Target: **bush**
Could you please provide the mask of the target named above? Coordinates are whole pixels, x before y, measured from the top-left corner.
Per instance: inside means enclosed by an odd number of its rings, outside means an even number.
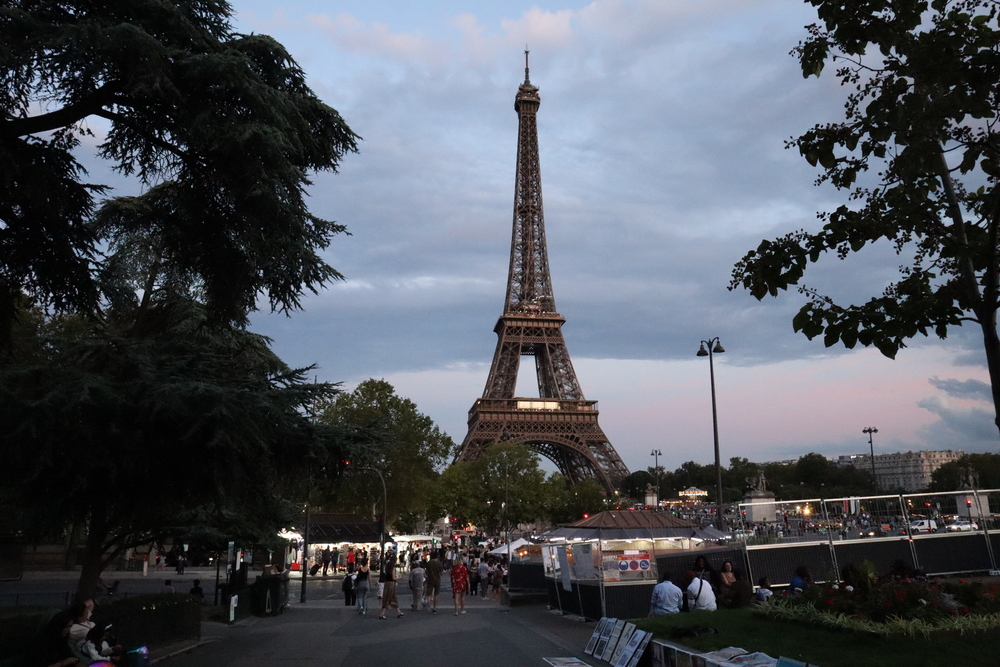
[[[99,605],[95,610],[94,622],[111,625],[119,643],[127,650],[143,646],[156,646],[189,639],[201,639],[201,606],[198,600],[188,595],[174,595],[154,594],[124,598],[108,604]]]
[[[936,630],[980,631],[1000,627],[1000,587],[976,582],[902,579],[876,583],[866,577],[863,586],[816,586],[796,595],[775,596],[773,603],[759,607],[758,612],[772,617],[796,620],[828,626],[886,635],[897,633],[926,635]]]

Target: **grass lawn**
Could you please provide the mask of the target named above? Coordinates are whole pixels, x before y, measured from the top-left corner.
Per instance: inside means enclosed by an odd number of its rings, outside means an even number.
[[[962,635],[951,633],[933,634],[931,639],[903,637],[885,639],[865,634],[830,630],[803,624],[768,619],[753,614],[749,608],[711,612],[698,612],[633,621],[641,629],[654,632],[654,636],[688,646],[699,651],[708,651],[733,646],[752,652],[761,651],[773,657],[784,656],[824,667],[928,667],[970,665],[981,667],[1000,667],[1000,631]],[[698,626],[715,628],[718,632],[694,637],[675,637],[676,628]]]

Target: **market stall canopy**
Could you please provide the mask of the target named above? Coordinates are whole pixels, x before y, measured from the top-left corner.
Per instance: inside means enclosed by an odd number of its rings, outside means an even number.
[[[309,543],[316,544],[349,542],[354,543],[378,543],[381,538],[381,531],[379,522],[367,520],[352,514],[336,514],[318,513],[310,516]],[[387,542],[392,540],[391,536],[386,531],[385,536]]]
[[[709,541],[723,539],[726,535],[712,526],[702,526],[679,518],[667,512],[652,510],[607,510],[571,524],[561,526],[545,533],[542,537],[548,540],[555,539],[631,539],[656,538],[692,538]]]
[[[516,550],[523,546],[534,544],[530,541],[524,538],[520,538],[509,544],[509,549],[511,552]],[[492,555],[502,555],[508,553],[508,545],[503,545],[489,552]]]
[[[430,535],[414,534],[416,535],[400,535],[393,537],[392,541],[397,542],[431,542],[438,539],[436,536]]]

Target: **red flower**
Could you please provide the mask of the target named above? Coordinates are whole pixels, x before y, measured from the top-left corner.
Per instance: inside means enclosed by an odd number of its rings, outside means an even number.
[[[834,601],[832,600],[826,600],[825,602],[828,606],[832,606],[834,603]]]

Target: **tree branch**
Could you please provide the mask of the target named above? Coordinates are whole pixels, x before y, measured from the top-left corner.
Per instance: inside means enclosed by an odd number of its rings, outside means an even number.
[[[105,105],[112,99],[114,91],[109,84],[105,84],[86,98],[55,111],[37,116],[9,119],[0,124],[0,140],[14,138],[51,131],[70,126],[90,115],[98,115]]]

